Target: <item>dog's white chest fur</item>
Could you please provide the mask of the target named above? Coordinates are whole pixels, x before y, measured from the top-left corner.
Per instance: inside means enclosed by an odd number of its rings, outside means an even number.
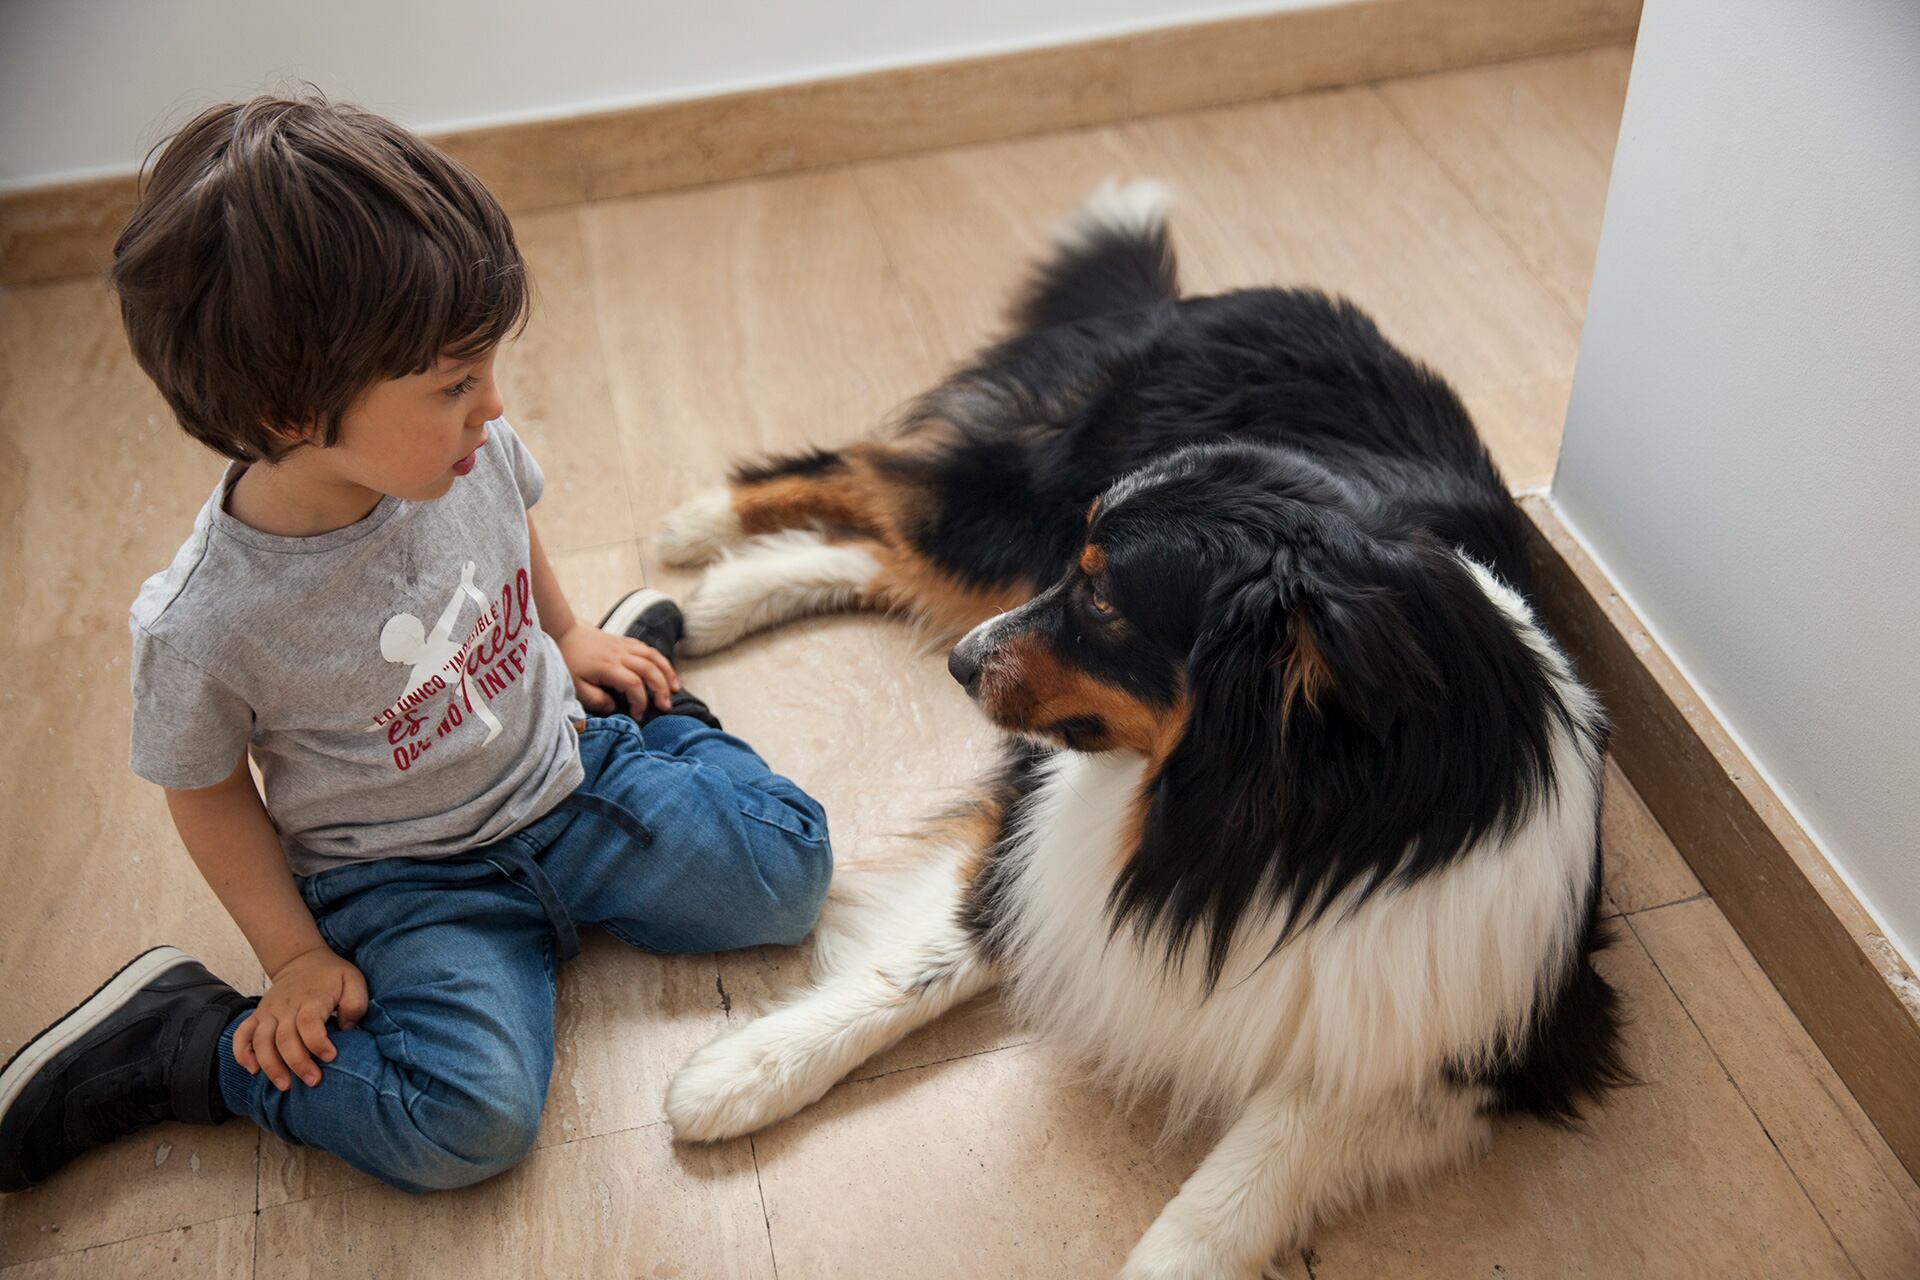
[[[1175,1122],[1210,1113],[1231,1115],[1253,1091],[1281,1079],[1315,1094],[1378,1093],[1427,1079],[1441,1063],[1464,1063],[1490,1047],[1490,1035],[1518,1033],[1551,957],[1573,945],[1578,932],[1579,882],[1589,873],[1591,796],[1571,737],[1559,744],[1575,796],[1556,796],[1509,838],[1486,842],[1456,864],[1409,887],[1385,889],[1352,911],[1335,910],[1273,951],[1279,920],[1268,910],[1249,910],[1218,985],[1208,992],[1198,938],[1175,963],[1158,937],[1142,939],[1130,925],[1111,932],[1107,903],[1145,766],[1138,757],[1063,754],[1049,761],[1031,819],[1013,848],[1006,931],[1009,996],[1023,1018],[1092,1064],[1124,1094],[1166,1090]]]
[[[1203,988],[1197,955],[1179,970],[1168,965],[1163,947],[1141,941],[1129,926],[1114,934],[1106,907],[1123,855],[1132,845],[1124,829],[1131,822],[1146,763],[1137,756],[1061,754],[1049,762],[1028,825],[1006,856],[1013,861],[1007,932],[1008,996],[1021,1017],[1106,1076],[1125,1095],[1170,1088],[1178,1111],[1230,1107],[1271,1071],[1270,1035],[1245,1024],[1252,1005],[1267,1022],[1294,1000],[1277,971],[1261,974],[1250,984],[1234,973],[1210,998]]]

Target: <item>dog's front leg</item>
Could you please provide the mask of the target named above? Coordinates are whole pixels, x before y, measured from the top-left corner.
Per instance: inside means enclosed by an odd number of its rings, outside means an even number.
[[[964,885],[948,862],[921,867],[893,904],[898,914],[887,921],[888,937],[868,953],[848,959],[840,970],[802,998],[714,1041],[692,1055],[671,1080],[664,1107],[678,1137],[709,1142],[752,1132],[794,1113],[819,1098],[859,1063],[992,985],[998,975],[958,920]]]
[[[1486,1140],[1487,1126],[1475,1096],[1440,1084],[1431,1091],[1359,1105],[1322,1102],[1303,1090],[1272,1086],[1256,1094],[1224,1136],[1136,1245],[1121,1272],[1122,1280],[1225,1280],[1230,1277],[1257,1277],[1278,1251],[1300,1245],[1315,1222],[1380,1186],[1467,1158]]]

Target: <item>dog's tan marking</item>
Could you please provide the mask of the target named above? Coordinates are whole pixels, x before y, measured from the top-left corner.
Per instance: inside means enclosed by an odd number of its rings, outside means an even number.
[[[917,615],[943,637],[959,635],[988,616],[1020,606],[1035,593],[1028,580],[988,587],[969,586],[932,564],[914,546],[908,530],[925,518],[938,500],[937,489],[905,481],[884,464],[938,448],[952,433],[948,424],[927,420],[896,442],[858,444],[839,451],[840,466],[822,473],[782,476],[732,486],[731,504],[745,534],[758,535],[787,529],[821,527],[871,541],[867,548],[882,567],[867,586],[860,604]]]
[[[839,452],[840,467],[816,474],[786,475],[732,486],[732,505],[744,531],[750,535],[824,525],[857,531],[871,537],[884,539],[897,531],[887,512],[899,504],[887,502],[887,490],[900,487],[877,475],[875,464],[888,446],[867,444],[852,446]]]
[[[1127,749],[1151,756],[1169,751],[1183,729],[1186,716],[1184,696],[1171,707],[1155,706],[1062,661],[1040,635],[1030,632],[1012,637],[988,661],[983,672],[980,701],[989,716],[1006,728],[1035,731],[1076,717],[1097,717],[1105,727],[1105,738],[1086,749]]]
[[[1333,677],[1311,629],[1304,619],[1295,617],[1292,644],[1282,660],[1284,664],[1282,708],[1283,721],[1291,712],[1297,701],[1304,700],[1308,708],[1317,712],[1321,696],[1332,686]]]
[[[964,885],[972,885],[985,867],[988,853],[998,838],[1005,818],[1006,799],[994,789],[978,797],[964,810],[949,816],[950,830],[964,843],[966,851],[958,865],[958,879]]]
[[[889,544],[875,554],[883,566],[873,581],[873,591],[881,606],[919,614],[941,637],[957,637],[992,615],[1012,610],[1032,598],[1034,591],[1030,582],[1022,581],[1002,586],[978,588],[966,585],[939,569],[909,545]]]
[[[1131,803],[1126,834],[1116,847],[1115,871],[1129,862],[1144,840],[1146,822],[1161,774],[1169,757],[1184,736],[1191,716],[1191,704],[1184,687],[1178,693],[1173,709],[1161,715],[1156,735],[1146,750],[1147,764],[1142,773],[1141,784]]]
[[[1082,573],[1091,578],[1097,577],[1105,571],[1107,562],[1105,553],[1098,545],[1089,543],[1084,548],[1080,555],[1078,563]]]

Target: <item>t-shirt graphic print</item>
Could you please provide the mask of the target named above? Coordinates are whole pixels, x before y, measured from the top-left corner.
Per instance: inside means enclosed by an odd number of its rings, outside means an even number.
[[[529,577],[524,567],[517,569],[513,586],[503,591],[497,605],[475,586],[476,564],[468,561],[431,634],[416,615],[402,612],[389,618],[380,635],[380,650],[387,662],[410,666],[406,687],[399,699],[376,715],[368,730],[386,730],[395,746],[394,765],[403,771],[431,745],[431,741],[411,742],[425,721],[418,710],[452,686],[454,694],[437,716],[433,736],[443,737],[472,714],[487,728],[484,744],[490,744],[501,734],[502,724],[485,699],[503,691],[523,674],[531,639],[524,634],[532,624]],[[467,598],[479,605],[482,612],[459,642],[452,637]]]

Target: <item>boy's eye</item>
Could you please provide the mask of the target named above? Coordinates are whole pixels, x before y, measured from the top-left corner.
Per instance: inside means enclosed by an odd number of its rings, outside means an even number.
[[[450,398],[458,398],[473,390],[477,383],[477,379],[472,375],[468,375],[459,382],[443,390],[443,394]]]

